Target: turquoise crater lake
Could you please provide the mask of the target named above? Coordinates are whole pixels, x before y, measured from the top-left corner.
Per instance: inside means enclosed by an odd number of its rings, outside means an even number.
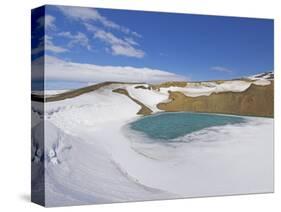
[[[168,139],[168,140],[183,136],[190,133],[204,129],[210,127],[217,126],[221,126],[225,125],[232,124],[244,123],[246,120],[242,117],[226,115],[211,114],[201,113],[182,112],[176,113],[161,113],[141,118],[130,124],[130,129],[143,133],[149,137],[155,139]]]

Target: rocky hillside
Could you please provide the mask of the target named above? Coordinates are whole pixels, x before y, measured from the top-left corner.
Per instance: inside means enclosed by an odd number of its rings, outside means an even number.
[[[272,71],[263,73],[234,80],[226,81],[222,80],[216,81],[187,83],[187,86],[182,86],[182,83],[179,84],[177,89],[170,88],[168,91],[170,101],[158,104],[157,107],[161,110],[174,112],[183,111],[199,112],[218,113],[241,115],[274,117],[274,75]],[[156,87],[158,89],[166,89],[166,85]],[[208,88],[215,87],[215,89],[210,92]],[[196,90],[195,95],[191,92],[193,88]],[[188,93],[188,86],[190,91]],[[186,88],[185,91],[182,87]]]
[[[183,111],[202,112],[219,113],[241,115],[260,116],[264,116],[273,117],[274,99],[273,93],[274,87],[272,82],[270,85],[263,86],[257,85],[252,84],[248,89],[242,92],[234,92],[230,91],[218,93],[212,93],[211,95],[207,96],[189,97],[180,92],[170,92],[169,99],[172,101],[165,103],[160,103],[156,106],[160,109],[166,111]]]

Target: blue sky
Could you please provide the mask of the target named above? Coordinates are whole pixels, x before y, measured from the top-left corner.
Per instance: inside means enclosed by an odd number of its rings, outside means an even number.
[[[122,81],[126,80],[141,81],[154,81],[177,80],[189,80],[196,81],[200,80],[227,79],[250,75],[266,71],[273,71],[273,20],[265,19],[240,18],[196,15],[119,10],[83,8],[79,7],[66,7],[46,6],[44,19],[39,15],[33,15],[33,33],[42,25],[45,25],[45,54],[47,58],[47,69],[50,73],[46,76],[51,83],[68,82],[73,86],[73,82],[87,83],[110,80]],[[33,61],[39,60],[42,55],[42,35],[34,33],[32,56]],[[54,62],[61,66],[54,66]],[[122,77],[126,74],[131,77]],[[97,74],[105,76],[100,78]],[[60,72],[64,68],[68,70]],[[79,77],[85,74],[85,77]]]

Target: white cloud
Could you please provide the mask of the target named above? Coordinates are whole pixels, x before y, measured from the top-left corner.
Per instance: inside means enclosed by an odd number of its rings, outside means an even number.
[[[32,55],[36,55],[44,51],[44,45],[43,44],[39,44],[36,48],[32,48],[31,53]]]
[[[42,16],[37,19],[38,28],[46,26],[44,27],[47,29],[56,29],[56,27],[54,23],[55,21],[55,17],[50,15],[44,15],[46,16]]]
[[[65,61],[51,56],[45,56],[45,79],[48,80],[77,81],[75,82],[101,82],[108,81],[131,82],[161,82],[168,81],[185,80],[185,78],[181,76],[177,75],[173,73],[161,70],[148,68],[139,68],[128,66],[103,66],[91,64],[84,64]],[[43,59],[39,58],[35,60],[34,59],[33,64],[41,64],[37,62]],[[39,72],[42,67],[38,66]],[[33,67],[36,69],[36,66]]]
[[[60,53],[68,51],[69,50],[65,48],[54,44],[53,41],[53,37],[49,36],[50,35],[46,35],[38,39],[38,43],[37,47],[31,49],[33,50],[31,51],[32,55],[34,55],[38,54],[44,51],[49,51],[55,53]],[[56,27],[54,23],[56,18],[50,15],[46,15],[45,17],[39,17],[37,20],[38,28],[43,27],[45,27],[45,29],[52,29],[52,30],[56,29]],[[33,37],[33,39],[36,39],[36,37]]]
[[[109,32],[106,32],[102,30],[96,30],[94,36],[95,34],[95,37],[100,39],[106,42],[107,43],[114,45],[129,45],[129,43],[120,38],[116,37],[116,36]]]
[[[45,18],[45,28],[48,29],[55,29],[56,27],[54,23],[55,21],[55,17],[50,15],[46,15]]]
[[[132,35],[133,35],[140,38],[143,36],[138,33],[134,31],[133,30]]]
[[[37,25],[38,28],[43,27],[45,22],[44,21],[44,16],[39,17],[36,21],[38,26]]]
[[[124,40],[128,43],[132,45],[134,45],[138,46],[139,44],[133,39],[129,37],[125,37]]]
[[[90,8],[78,7],[62,6],[58,6],[58,9],[66,16],[75,20],[81,21],[84,25],[86,29],[94,34],[94,37],[102,41],[106,44],[105,50],[113,55],[125,56],[130,57],[141,58],[145,56],[145,52],[138,47],[139,45],[134,39],[128,36],[128,35],[132,35],[136,37],[142,37],[138,33],[116,23],[101,15],[96,9]],[[83,33],[79,32],[79,37],[75,37],[69,33],[61,33],[61,35],[72,39],[68,47],[72,47],[75,43],[85,47],[89,50],[90,48],[89,42],[87,37]],[[100,23],[104,28],[117,30],[127,34],[127,36],[123,38],[115,35],[111,32],[107,32],[106,30],[96,26],[92,23]]]
[[[129,45],[130,46],[124,45],[120,45],[116,44],[118,45],[113,45],[111,46],[111,50],[113,55],[124,55],[124,56],[140,58],[144,57],[144,52],[142,50],[136,49],[133,47]]]
[[[39,43],[37,47],[32,49],[32,55],[35,55],[40,53],[44,51],[49,51],[55,53],[60,53],[68,51],[68,49],[62,47],[54,44],[52,40],[54,39],[50,36],[49,36],[46,35],[41,38],[40,37]]]
[[[88,38],[84,33],[78,32],[77,34],[73,34],[69,32],[62,32],[58,33],[58,35],[66,38],[70,39],[69,44],[68,42],[68,47],[70,47],[71,48],[77,44],[82,46],[88,49],[89,50],[91,50],[92,49],[89,43],[89,39]]]
[[[69,50],[60,46],[55,45],[52,40],[53,38],[49,36],[45,36],[45,51],[50,51],[54,53],[60,53],[68,51]]]
[[[124,26],[122,26],[110,20],[104,16],[101,15],[96,9],[90,8],[80,7],[62,6],[58,6],[58,7],[63,14],[68,17],[78,20],[80,20],[88,22],[92,21],[101,23],[105,27],[118,30],[124,33],[133,35],[137,37],[141,37],[141,35],[134,31],[132,31],[128,28]]]
[[[222,72],[228,73],[232,73],[232,70],[228,68],[221,66],[214,66],[210,68],[212,69],[211,70]]]
[[[42,57],[44,56],[40,57],[32,61],[31,69],[32,75],[31,73],[32,80],[44,80],[44,57]]]
[[[123,39],[116,36],[110,32],[107,32],[94,26],[86,23],[84,24],[87,29],[94,34],[94,37],[99,39],[104,42],[108,45],[110,46],[110,52],[114,55],[121,55],[131,57],[141,58],[144,57],[145,53],[140,49],[139,49],[134,46],[138,46],[138,43],[134,40],[132,38],[126,37]]]

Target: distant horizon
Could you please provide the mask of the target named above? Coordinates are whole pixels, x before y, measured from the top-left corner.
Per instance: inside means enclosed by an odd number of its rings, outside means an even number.
[[[218,16],[199,15],[187,14],[106,9],[96,9],[92,8],[48,5],[45,8],[45,17],[33,13],[32,38],[32,62],[36,64],[45,56],[45,86],[50,90],[58,88],[63,89],[83,87],[90,83],[97,83],[105,81],[142,81],[147,83],[171,81],[199,81],[228,80],[268,72],[274,72],[273,53],[273,19],[264,19]],[[40,34],[40,28],[45,27],[45,35]],[[34,77],[33,84],[40,79]]]

